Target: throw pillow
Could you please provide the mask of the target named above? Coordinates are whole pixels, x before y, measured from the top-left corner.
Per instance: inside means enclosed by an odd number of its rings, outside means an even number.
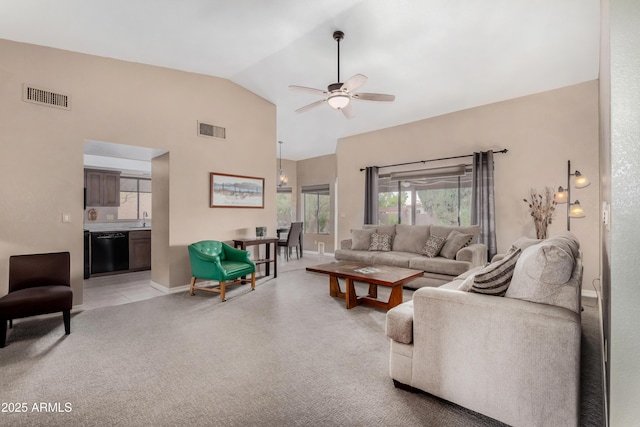
[[[470,243],[478,243],[478,238],[480,231],[480,225],[464,226],[448,226],[430,225],[430,234],[439,236],[443,237],[447,237],[453,229],[463,234],[469,234],[474,235]]]
[[[462,248],[469,244],[469,243],[474,236],[470,234],[463,234],[453,229],[448,236],[444,245],[440,251],[440,255],[446,258],[450,259],[454,259],[458,251]]]
[[[580,313],[580,280],[574,280],[574,270],[582,265],[578,264],[579,254],[579,242],[572,235],[562,235],[545,240],[538,244],[530,247],[523,251],[514,273],[513,280],[513,290],[511,286],[505,296],[534,302],[564,307],[577,313]],[[577,271],[575,277],[581,277],[581,271]],[[578,258],[574,258],[574,253],[578,253]]]
[[[479,272],[474,276],[473,283],[469,292],[498,296],[504,296],[508,289],[512,278],[517,261],[522,251],[518,248],[500,261],[490,264]]]
[[[368,249],[370,251],[391,251],[391,246],[392,236],[388,234],[373,233],[371,236],[371,241],[370,245]]]
[[[428,257],[433,258],[439,254],[447,239],[443,237],[434,236],[430,236],[427,240],[423,249],[422,254]]]
[[[369,248],[372,234],[377,230],[374,229],[365,229],[361,230],[352,230],[352,243],[351,250],[363,250],[367,251]]]

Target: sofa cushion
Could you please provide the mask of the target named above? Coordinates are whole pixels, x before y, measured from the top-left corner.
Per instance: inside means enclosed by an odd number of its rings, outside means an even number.
[[[409,268],[455,277],[467,271],[471,266],[470,262],[463,261],[451,260],[441,257],[436,257],[432,258],[421,256],[414,256],[414,257],[409,260]]]
[[[388,234],[392,236],[392,237],[396,234],[395,230],[396,226],[395,224],[393,225],[377,225],[376,229],[378,233],[383,234]]]
[[[490,264],[474,275],[473,283],[468,292],[498,296],[504,296],[508,289],[512,278],[517,261],[521,254],[521,250],[518,248],[500,261]]]
[[[435,236],[429,236],[421,253],[426,256],[432,258],[439,254],[447,239],[443,237]]]
[[[371,239],[372,234],[377,230],[373,229],[365,229],[359,230],[355,229],[357,230],[352,230],[352,243],[351,250],[368,250],[370,245]]]
[[[363,225],[362,229],[373,229],[377,232],[381,234],[389,234],[393,237],[395,234],[395,224],[391,225],[370,224],[367,224]]]
[[[381,264],[391,266],[399,267],[408,268],[410,260],[419,256],[414,253],[408,252],[404,252],[393,251],[389,252],[368,252],[374,254],[373,259],[373,264]]]
[[[576,258],[575,254],[579,255],[579,244],[573,235],[567,234],[545,240],[524,250],[516,266],[511,286],[505,296],[534,302],[564,307],[574,311],[580,310],[576,305],[576,294],[580,292],[580,281],[570,281],[576,266]]]
[[[416,254],[420,254],[426,242],[428,235],[429,226],[408,225],[398,224],[396,227],[396,234],[393,243],[393,251],[412,252]]]
[[[334,252],[335,259],[339,261],[351,261],[371,264],[373,263],[374,255],[379,252],[359,251],[355,251],[347,249],[339,249]]]
[[[388,234],[373,233],[371,236],[371,241],[370,245],[368,249],[370,251],[384,251],[386,252],[391,250],[392,236]]]
[[[386,317],[386,335],[393,340],[400,343],[409,344],[412,342],[413,334],[413,314],[414,312],[413,301],[408,301],[397,306],[388,311]]]
[[[440,255],[446,258],[450,259],[454,259],[458,251],[470,243],[474,236],[471,234],[464,234],[459,232],[453,229],[448,236],[444,245],[440,251]]]

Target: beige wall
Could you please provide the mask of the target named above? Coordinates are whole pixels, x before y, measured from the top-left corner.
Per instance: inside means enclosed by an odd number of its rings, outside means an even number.
[[[468,154],[473,152],[507,148],[509,153],[495,155],[495,186],[498,251],[505,252],[514,240],[523,235],[535,237],[534,227],[522,198],[528,197],[530,187],[537,188],[567,186],[567,160],[571,160],[573,168],[588,176],[592,183],[589,187],[572,191],[572,199],[579,199],[586,212],[586,218],[571,220],[571,229],[581,241],[585,259],[584,289],[593,290],[592,281],[599,276],[599,238],[598,95],[598,81],[590,81],[585,83],[524,97],[470,109],[378,131],[341,139],[337,145],[338,207],[338,239],[350,238],[350,229],[361,227],[363,220],[364,172],[358,170],[366,166],[382,165]],[[550,236],[566,230],[564,205],[560,205],[556,219],[550,227]]]
[[[151,235],[152,233],[152,281],[159,284],[166,283],[171,283],[170,274],[169,240],[170,220],[170,197],[169,193],[170,183],[170,152],[152,159],[152,181],[153,185],[152,202],[153,221]]]
[[[256,225],[275,227],[275,198],[267,195],[275,194],[276,146],[276,109],[274,105],[229,81],[223,79],[8,41],[0,40],[0,183],[0,219],[3,225],[0,237],[0,296],[7,291],[8,257],[13,254],[69,250],[72,256],[72,284],[75,304],[82,303],[83,227],[83,144],[87,139],[161,149],[169,152],[170,161],[163,165],[168,171],[167,208],[164,232],[169,235],[163,240],[155,229],[158,212],[154,211],[154,262],[168,261],[169,274],[154,274],[154,280],[167,287],[181,286],[189,282],[190,271],[186,246],[191,242],[204,239],[225,240],[254,233]],[[265,209],[209,209],[209,175],[211,171],[266,178]],[[22,102],[23,82],[69,94],[72,100],[71,112]],[[225,127],[228,137],[224,141],[196,136],[197,120]],[[72,223],[61,223],[61,213],[71,213]]]
[[[336,199],[335,189],[335,185],[337,177],[336,162],[336,155],[332,154],[303,160],[297,162],[297,171],[298,193],[303,186],[307,186],[329,184],[330,190],[331,209],[333,222],[330,226],[330,234],[305,233],[304,238],[304,250],[313,251],[318,251],[318,242],[323,242],[325,246],[325,253],[332,253],[335,248],[335,239],[336,219],[334,214],[336,207],[335,203]],[[298,216],[301,221],[304,221],[304,213],[303,198],[300,197],[298,205]]]

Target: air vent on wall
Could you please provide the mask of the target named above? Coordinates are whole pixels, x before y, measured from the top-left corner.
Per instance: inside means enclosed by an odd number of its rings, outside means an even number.
[[[198,122],[198,134],[201,136],[211,137],[215,138],[224,139],[226,138],[226,128],[209,124]]]
[[[56,93],[46,89],[38,88],[24,83],[23,88],[23,101],[67,110],[71,110],[71,102],[69,94]]]

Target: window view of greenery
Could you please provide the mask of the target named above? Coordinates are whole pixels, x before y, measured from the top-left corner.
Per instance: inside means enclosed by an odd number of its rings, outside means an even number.
[[[145,211],[147,214],[146,218],[151,218],[151,179],[122,177],[120,180],[120,206],[118,209],[118,219],[125,220],[135,220],[142,219]]]
[[[328,193],[304,193],[304,233],[329,234],[330,212],[330,197]]]
[[[379,210],[379,224],[408,224],[427,225],[431,224],[440,225],[471,225],[471,179],[469,175],[459,177],[435,177],[415,179],[404,181],[391,181],[389,177],[383,177],[379,178],[378,206]]]
[[[292,195],[291,191],[285,192],[278,191],[277,196],[277,220],[278,226],[288,226],[294,221],[295,217],[295,210],[292,204]]]

